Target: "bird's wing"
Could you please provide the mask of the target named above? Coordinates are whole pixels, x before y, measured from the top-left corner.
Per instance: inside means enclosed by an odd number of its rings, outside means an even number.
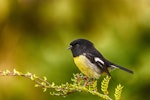
[[[111,76],[107,68],[107,63],[106,65],[104,58],[103,60],[103,56],[99,55],[95,54],[97,55],[95,55],[91,53],[86,53],[86,55],[85,55],[91,62],[97,66],[99,67],[97,68],[101,68],[99,69],[103,71],[101,72],[105,72],[110,76]]]

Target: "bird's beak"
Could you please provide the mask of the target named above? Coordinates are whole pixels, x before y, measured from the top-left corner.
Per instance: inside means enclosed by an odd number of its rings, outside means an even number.
[[[66,49],[69,50],[72,48],[72,45],[71,45]]]

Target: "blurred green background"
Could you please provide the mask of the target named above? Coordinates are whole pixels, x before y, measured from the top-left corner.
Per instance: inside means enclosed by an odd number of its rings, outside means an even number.
[[[66,49],[71,41],[78,38],[85,38],[91,40],[106,58],[118,64],[126,67],[134,71],[133,75],[127,73],[120,70],[116,70],[111,73],[113,80],[110,84],[110,88],[112,96],[117,83],[124,85],[122,96],[123,100],[142,100],[144,99],[149,100],[150,86],[150,0],[78,0],[0,0],[0,70],[4,70],[6,69],[13,70],[14,68],[25,73],[28,72],[34,73],[39,76],[46,76],[50,82],[54,82],[58,84],[69,82],[73,75],[73,73],[78,73],[80,72],[75,65],[73,61],[71,52]],[[49,92],[43,93],[40,88],[35,88],[33,82],[27,79],[20,77],[0,77],[0,100],[84,100],[99,100],[99,98],[86,93],[76,93],[69,95],[66,97],[59,97],[51,96]]]

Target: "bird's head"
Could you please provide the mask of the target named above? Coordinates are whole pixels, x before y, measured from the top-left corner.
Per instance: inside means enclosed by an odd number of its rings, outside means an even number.
[[[77,56],[81,54],[82,54],[88,50],[92,47],[93,47],[93,43],[88,40],[84,39],[77,39],[75,40],[70,43],[70,45],[68,49],[70,49],[72,52],[73,56]]]

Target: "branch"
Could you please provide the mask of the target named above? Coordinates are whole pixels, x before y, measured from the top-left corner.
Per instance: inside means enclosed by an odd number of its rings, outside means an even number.
[[[85,92],[90,93],[106,100],[112,100],[109,96],[108,88],[109,82],[111,78],[112,77],[107,76],[104,79],[101,83],[101,89],[103,93],[101,93],[98,91],[97,84],[97,80],[89,78],[80,73],[81,74],[73,74],[73,78],[71,79],[72,83],[70,83],[66,82],[65,84],[57,85],[53,82],[48,82],[46,77],[45,76],[42,78],[39,77],[34,74],[28,72],[26,73],[25,74],[14,69],[13,71],[6,70],[4,71],[0,71],[0,76],[19,76],[24,77],[29,79],[35,83],[35,87],[40,87],[44,90],[42,91],[45,92],[48,90],[50,91],[50,95],[59,96],[66,96],[72,93],[77,92]],[[119,84],[115,90],[115,95],[114,93],[115,99],[116,100],[121,100],[121,94],[123,86],[122,86]]]

